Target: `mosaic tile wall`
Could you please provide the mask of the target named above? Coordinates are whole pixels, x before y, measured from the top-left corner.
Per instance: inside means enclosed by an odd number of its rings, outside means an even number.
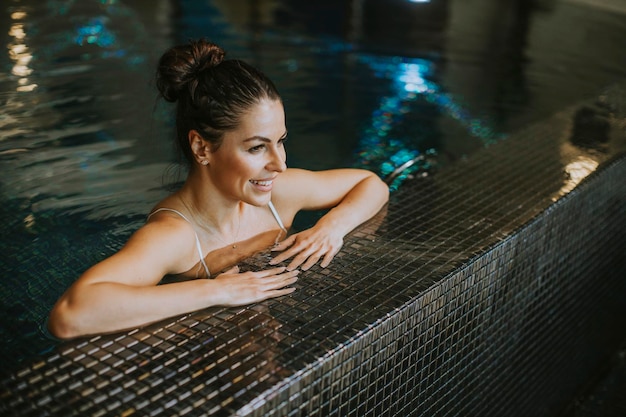
[[[344,250],[328,269],[315,268],[302,274],[293,295],[242,308],[213,308],[128,332],[69,342],[50,354],[1,375],[0,411],[3,416],[143,416],[224,415],[253,416],[406,416],[414,415],[553,416],[571,402],[623,339],[626,310],[626,261],[622,258],[626,244],[626,134],[624,90],[616,87],[594,100],[572,108],[427,177],[410,180],[395,193],[386,209],[346,238]],[[249,269],[264,264],[264,253],[242,265]],[[585,125],[579,117],[583,109],[593,110]]]

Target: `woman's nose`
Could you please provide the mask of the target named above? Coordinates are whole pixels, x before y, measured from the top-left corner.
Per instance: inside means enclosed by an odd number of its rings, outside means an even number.
[[[287,166],[286,165],[286,155],[284,151],[275,150],[272,154],[272,157],[268,164],[268,169],[272,171],[278,172],[282,172],[286,170]]]

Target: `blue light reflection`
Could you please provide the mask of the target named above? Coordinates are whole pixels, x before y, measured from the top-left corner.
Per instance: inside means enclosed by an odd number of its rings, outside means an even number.
[[[389,182],[392,190],[397,189],[405,179],[416,174],[427,175],[437,162],[437,150],[432,148],[421,150],[415,149],[410,143],[420,138],[404,138],[391,136],[392,129],[400,123],[406,114],[411,111],[410,107],[418,98],[435,106],[441,113],[461,123],[472,137],[479,138],[486,147],[505,136],[497,133],[484,121],[473,117],[468,110],[454,100],[453,96],[444,92],[432,79],[435,71],[434,64],[428,60],[416,58],[388,57],[360,54],[359,61],[369,67],[377,78],[391,80],[391,94],[381,98],[378,106],[372,113],[370,125],[364,129],[357,152],[359,164],[375,171]],[[398,172],[401,167],[405,168]]]
[[[116,44],[116,37],[111,31],[106,28],[106,23],[107,19],[104,17],[97,17],[92,19],[91,19],[84,25],[77,28],[77,36],[75,37],[75,41],[78,45],[82,46],[86,44],[93,44],[107,48]]]

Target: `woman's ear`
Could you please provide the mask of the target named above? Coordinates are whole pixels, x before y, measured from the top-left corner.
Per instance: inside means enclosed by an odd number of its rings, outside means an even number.
[[[188,137],[190,148],[197,162],[202,165],[207,165],[210,161],[210,157],[211,153],[210,144],[202,138],[202,136],[195,130],[189,130]]]

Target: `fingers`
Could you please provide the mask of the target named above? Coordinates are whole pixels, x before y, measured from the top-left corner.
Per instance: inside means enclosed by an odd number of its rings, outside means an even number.
[[[315,264],[319,260],[323,253],[321,249],[316,252],[312,253],[308,251],[301,252],[291,261],[287,267],[287,270],[292,270],[297,268],[301,265],[301,269],[306,271]]]
[[[291,271],[271,277],[263,278],[263,284],[262,289],[266,291],[275,290],[288,286],[296,282],[298,279],[299,270],[294,270],[296,271]]]
[[[338,252],[338,250],[335,251],[327,253],[324,257],[321,264],[319,265],[323,268],[326,268],[331,262],[334,258],[334,257]]]
[[[323,268],[325,268],[331,263],[334,258],[339,252],[340,251],[342,246],[343,246],[343,241],[342,243],[339,247],[334,247],[333,250],[329,251],[325,254],[323,259],[320,265]]]
[[[288,270],[292,270],[296,268],[305,260],[308,255],[303,257],[302,252],[310,246],[306,238],[299,238],[299,234],[295,234],[286,239],[272,249],[272,251],[284,251],[268,262],[271,265],[276,265],[296,255],[298,255],[290,264],[287,268]],[[310,247],[309,250],[313,251]]]
[[[294,243],[296,239],[296,235],[291,235],[291,236],[285,239],[279,243],[275,245],[272,249],[272,251],[283,251]]]
[[[288,251],[284,252],[272,259],[269,263],[271,266],[282,262],[296,255],[291,261],[286,268],[287,271],[291,271],[301,266],[301,270],[307,270],[317,263],[322,256],[324,256],[322,267],[327,267],[330,262],[334,257],[338,250],[331,250],[329,251],[325,248],[319,248],[316,252],[312,249],[308,249],[300,251],[296,248],[293,248]]]
[[[341,248],[343,241],[338,244],[318,243],[308,243],[305,241],[295,242],[289,249],[278,255],[268,262],[271,265],[275,265],[293,257],[293,258],[286,268],[289,272],[299,267],[303,270],[308,270],[322,259],[320,266],[324,268],[327,267]]]
[[[294,246],[287,250],[279,254],[271,260],[269,262],[270,265],[276,265],[288,259],[297,254],[297,253],[301,250]],[[273,251],[284,250],[277,247],[277,248],[271,250]]]
[[[298,279],[299,270],[289,271],[275,275],[258,276],[260,294],[259,292],[258,301],[289,294],[295,291],[296,287],[291,287]],[[277,268],[283,270],[285,268]]]
[[[288,287],[290,288],[285,288],[277,290],[267,291],[266,294],[267,296],[260,300],[259,301],[265,300],[266,299],[279,297],[285,295],[287,295],[295,291],[297,289],[294,287]]]
[[[291,280],[293,278],[297,278],[297,275],[301,272],[298,270],[289,271],[284,267],[280,267],[251,273],[258,279],[262,279],[262,282],[270,284],[275,282],[277,283],[281,281]],[[277,272],[270,272],[275,271]]]
[[[215,278],[221,281],[223,293],[222,298],[218,304],[231,306],[248,304],[291,293],[296,289],[290,285],[295,283],[298,279],[299,270],[287,271],[285,267],[279,267],[266,270],[252,272],[251,271],[233,274],[221,274]]]
[[[290,258],[294,255],[298,253],[298,251],[293,249],[283,252],[275,257],[269,261],[269,265],[276,265]]]
[[[250,285],[255,286],[262,291],[272,290],[284,287],[285,286],[290,285],[297,281],[297,277],[300,272],[299,270],[287,271],[285,267],[279,267],[270,269],[252,272],[252,271],[241,274],[233,278],[240,282],[246,282]]]
[[[280,274],[284,272],[288,268],[284,267],[276,267],[274,268],[268,269],[255,272],[252,273],[256,275],[261,278]]]
[[[309,269],[319,261],[319,259],[323,257],[322,261],[319,265],[323,268],[326,268],[334,258],[334,256],[338,253],[339,249],[331,249],[327,251],[322,249],[320,249],[315,253],[309,256],[305,263],[301,265],[301,269],[305,271]],[[291,263],[287,268],[288,270],[292,267]],[[297,266],[292,266],[296,268]]]
[[[267,298],[272,298],[292,293],[297,289],[294,287],[289,287],[287,288],[283,288],[278,290],[274,290],[270,292],[270,297]]]

